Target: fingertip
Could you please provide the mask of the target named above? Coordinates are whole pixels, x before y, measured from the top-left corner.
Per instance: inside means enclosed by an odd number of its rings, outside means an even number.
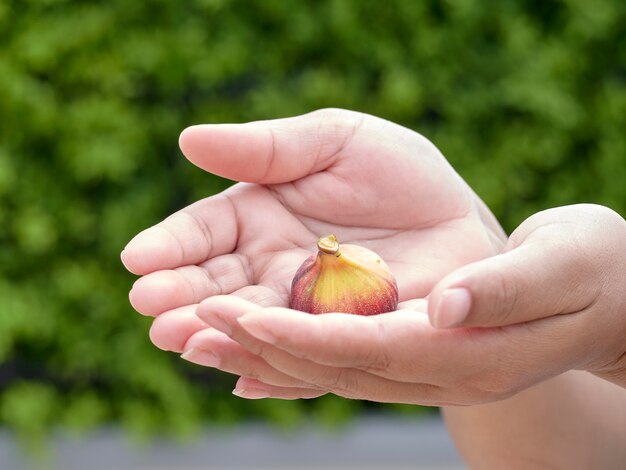
[[[254,379],[247,377],[240,376],[237,380],[235,385],[235,389],[242,389],[247,388],[247,386],[251,384],[255,384],[259,382]]]
[[[189,337],[184,345],[183,350],[186,351],[190,349],[209,350],[218,349],[222,348],[226,345],[233,343],[225,334],[207,325],[208,327],[195,333]]]
[[[453,327],[450,322],[461,319],[464,320],[467,316],[473,300],[472,295],[471,288],[474,284],[476,266],[479,262],[463,266],[445,276],[442,280],[437,283],[428,296],[427,309],[428,318],[432,327],[440,329]],[[457,312],[465,308],[468,310],[465,314]],[[457,311],[450,313],[449,307]]]
[[[133,250],[128,250],[128,244],[122,251],[120,255],[120,259],[122,263],[126,270],[133,274],[138,275],[142,275],[141,271],[137,269],[136,262]]]
[[[232,295],[216,295],[207,298],[200,302],[196,312],[197,314],[217,310],[222,310],[235,312],[259,309],[259,308],[256,304]]]
[[[268,307],[261,309],[248,310],[236,320],[244,329],[257,338],[267,342],[274,342],[275,340],[269,332],[270,324],[273,331],[280,337],[287,336],[290,334],[297,336],[304,334],[311,333],[312,329],[318,326],[319,322],[323,319],[329,320],[332,316],[332,313],[321,315],[314,315],[299,311],[280,307]],[[342,316],[345,314],[337,314]]]
[[[179,137],[178,144],[179,142],[179,147],[184,155],[188,157],[193,151],[193,146],[196,139],[197,141],[197,135],[200,130],[206,126],[200,125],[194,125],[186,128],[182,131]]]
[[[149,316],[154,316],[158,315],[164,311],[178,307],[190,303],[185,301],[190,296],[185,296],[185,284],[178,282],[178,275],[175,271],[169,270],[165,270],[148,274],[136,280],[129,293],[129,300],[133,308],[141,314]]]
[[[336,333],[345,327],[344,321],[370,318],[353,315],[328,313],[323,315],[314,315],[294,310],[278,307],[247,312],[236,319],[238,325],[250,335],[263,342],[290,351],[294,347],[298,349],[312,343],[316,344],[327,339],[329,332]]]
[[[144,278],[139,278],[134,282],[128,295],[129,302],[133,308],[139,313],[143,315],[149,315],[151,316],[142,304],[143,296],[141,290],[141,284],[144,282],[140,282]]]
[[[211,326],[224,333],[230,336],[233,328],[231,324],[235,322],[237,318],[245,313],[260,308],[254,304],[231,295],[221,295],[207,298],[200,303],[197,308],[195,313],[198,318]]]
[[[271,392],[272,387],[265,383],[255,379],[244,377],[240,377],[237,381],[234,390],[231,392],[236,396],[247,399],[259,399],[270,398],[272,397]]]
[[[196,358],[199,351],[199,349],[194,347],[195,348],[189,348],[191,349],[184,348],[183,352],[180,356],[181,358],[190,362],[194,362]]]
[[[445,289],[441,294],[432,313],[429,318],[433,327],[440,329],[445,329],[460,326],[467,317],[470,311],[472,301],[471,292],[466,288],[456,287]]]
[[[137,240],[144,232],[141,233],[132,238],[126,245],[121,254],[121,260],[126,269],[132,273],[138,275],[144,274],[141,269],[142,259],[141,261],[143,248],[142,243]]]
[[[228,296],[216,295],[206,298],[199,303],[196,310],[196,315],[201,318],[209,314],[214,310],[219,308],[226,301],[223,298]]]
[[[239,175],[242,181],[250,178],[245,175],[254,167],[250,158],[250,147],[255,151],[258,145],[254,142],[246,147],[251,136],[241,132],[242,125],[222,124],[203,124],[188,127],[182,131],[179,137],[179,146],[183,154],[190,162],[208,172],[224,177],[232,179]]]
[[[326,122],[321,114],[314,119],[306,115],[301,117],[272,121],[260,121],[237,124],[207,124],[191,126],[183,130],[179,137],[179,146],[187,159],[195,165],[213,174],[236,181],[269,184],[289,182],[326,169],[330,164],[330,160],[322,150],[329,146],[326,141],[336,141],[339,146],[354,129],[354,121],[343,118],[338,120],[337,125],[343,129],[339,136],[335,126],[330,126],[332,130],[315,139],[311,138],[312,133],[320,134],[318,120]]]
[[[134,292],[134,284],[128,294],[128,299],[130,304],[134,310],[143,315],[146,315],[138,308],[138,304],[136,296],[136,292]]]
[[[207,325],[197,318],[193,313],[195,306],[187,306],[165,312],[154,319],[149,332],[149,337],[152,343],[157,347],[165,351],[172,351],[182,353],[189,338],[193,335],[202,330],[207,328]]]
[[[132,272],[132,271],[129,266],[126,259],[127,254],[126,253],[126,249],[124,248],[120,254],[120,259],[122,264],[128,271]]]
[[[275,336],[265,323],[259,318],[258,314],[256,315],[252,312],[237,319],[237,321],[242,328],[249,334],[259,340],[269,344],[275,344],[277,340]]]
[[[126,246],[122,252],[121,256],[122,262],[127,269],[134,274],[139,275],[144,275],[152,272],[158,269],[175,266],[180,259],[180,248],[172,247],[171,235],[163,230],[158,230],[155,226],[143,231],[134,237]]]

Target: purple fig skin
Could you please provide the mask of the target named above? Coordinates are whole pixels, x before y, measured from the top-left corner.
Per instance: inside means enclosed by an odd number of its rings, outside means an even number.
[[[340,250],[336,239],[332,237],[336,245],[336,250],[329,250],[327,244],[320,244],[330,237],[325,237],[318,242],[319,252],[308,257],[297,270],[292,282],[290,300],[290,308],[314,314],[337,312],[364,315],[373,315],[397,310],[398,301],[398,290],[396,282],[387,265],[372,251],[356,245],[342,245]]]

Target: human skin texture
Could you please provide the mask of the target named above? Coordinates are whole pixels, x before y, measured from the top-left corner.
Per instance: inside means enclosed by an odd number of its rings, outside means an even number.
[[[189,160],[210,172],[241,182],[220,194],[198,202],[137,235],[121,253],[127,269],[142,276],[131,289],[130,301],[139,312],[156,317],[150,332],[152,341],[162,349],[184,353],[184,359],[239,375],[235,393],[245,398],[312,398],[329,392],[348,398],[429,405],[473,405],[501,401],[572,369],[586,370],[623,388],[626,383],[625,351],[626,323],[624,266],[626,262],[625,221],[616,213],[600,206],[582,205],[547,210],[528,219],[507,239],[492,214],[431,143],[417,133],[372,116],[338,110],[325,110],[294,118],[235,125],[194,126],[182,132],[180,146]],[[340,314],[311,315],[286,308],[291,279],[319,236],[334,232],[342,241],[368,247],[385,259],[398,281],[400,304],[397,311],[369,317]]]
[[[500,400],[569,370],[585,370],[623,387],[626,383],[624,357],[626,330],[626,223],[618,214],[602,206],[577,205],[543,211],[529,218],[509,238],[502,254],[461,267],[439,281],[426,300],[404,305],[398,312],[361,319],[339,314],[309,316],[281,308],[262,308],[242,299],[220,296],[205,300],[198,308],[198,317],[224,332],[278,370],[302,381],[347,397],[406,403],[470,405]],[[420,310],[430,316],[416,314]]]
[[[400,302],[425,297],[442,277],[460,266],[498,253],[502,247],[503,232],[494,217],[430,141],[412,131],[379,118],[341,110],[322,110],[301,117],[236,125],[193,126],[182,133],[179,146],[192,162],[210,172],[241,182],[224,192],[198,202],[137,235],[124,249],[121,259],[130,271],[142,275],[129,294],[132,305],[142,313],[156,316],[150,335],[155,344],[164,349],[182,352],[204,335],[229,346],[229,353],[218,347],[205,347],[220,358],[246,368],[238,375],[251,376],[255,365],[266,364],[274,379],[257,374],[274,386],[303,385],[307,383],[279,371],[232,338],[226,338],[195,315],[200,301],[245,301],[245,306],[277,308],[287,306],[290,284],[299,265],[308,257],[319,236],[333,233],[344,243],[364,246],[382,256],[397,279]],[[429,327],[426,315],[410,315],[406,319],[418,319],[419,328]],[[254,361],[235,359],[234,350]]]
[[[569,371],[525,390],[508,399],[480,405],[461,407],[445,407],[443,411],[448,429],[465,463],[472,469],[495,470],[503,469],[524,470],[531,468],[587,470],[592,469],[622,469],[626,458],[626,396],[622,387],[583,371]]]

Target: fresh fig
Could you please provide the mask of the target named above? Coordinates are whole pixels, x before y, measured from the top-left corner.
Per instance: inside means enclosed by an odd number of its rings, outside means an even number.
[[[397,310],[398,300],[398,287],[395,279],[386,263],[374,252],[361,246],[348,244],[340,245],[334,234],[318,239],[317,246],[318,252],[306,259],[296,272],[292,282],[290,298],[290,308],[315,314],[334,312],[339,312],[363,315],[373,315]]]

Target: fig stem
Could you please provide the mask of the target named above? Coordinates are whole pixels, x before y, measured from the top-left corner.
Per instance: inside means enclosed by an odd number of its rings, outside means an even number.
[[[336,236],[331,234],[325,237],[320,238],[317,243],[318,249],[325,253],[332,254],[339,257],[339,250],[340,246],[336,237]]]

